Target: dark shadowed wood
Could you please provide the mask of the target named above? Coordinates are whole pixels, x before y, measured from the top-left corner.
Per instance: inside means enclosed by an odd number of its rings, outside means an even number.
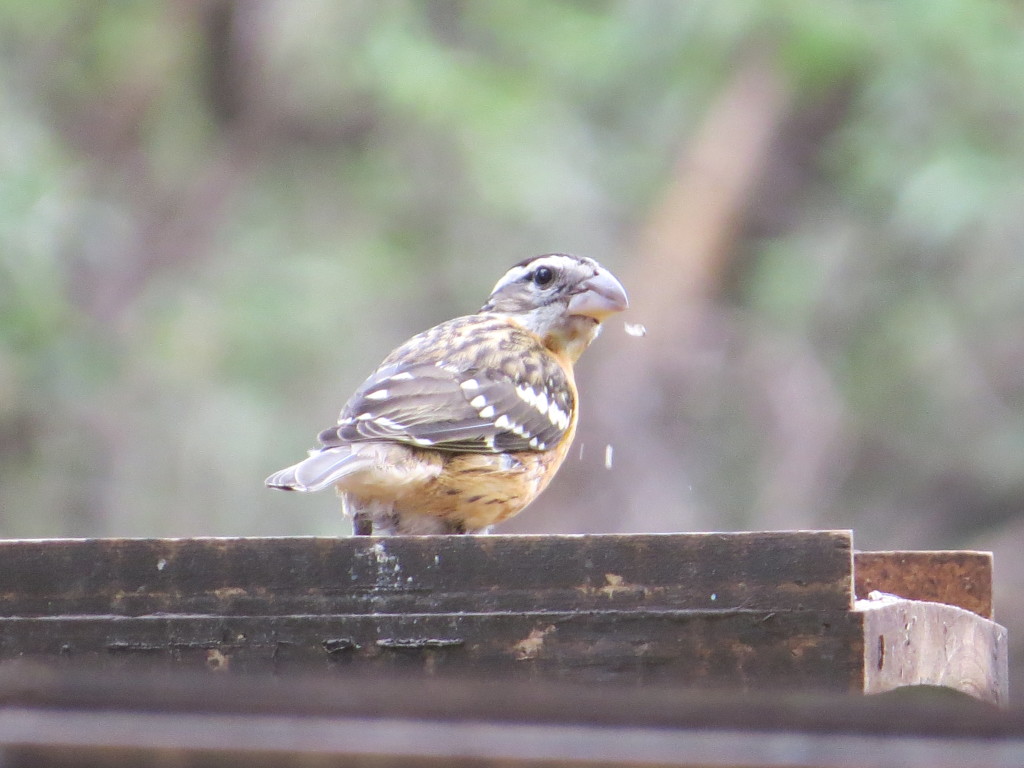
[[[769,691],[803,689],[846,691],[859,689],[863,653],[859,620],[849,612],[788,612],[605,611],[593,613],[402,614],[250,617],[184,617],[176,616],[104,618],[0,619],[3,658],[54,659],[96,667],[131,667],[145,661],[148,666],[206,668],[223,671],[293,673],[318,669],[337,673],[368,669],[507,676],[552,679],[693,685]]]
[[[809,532],[554,536],[437,536],[377,538],[114,539],[25,541],[0,541],[0,616],[40,616],[70,614],[142,615],[156,613],[244,615],[423,613],[651,608],[782,610],[847,610],[852,604],[852,545],[849,531]]]
[[[1007,634],[1005,628],[961,608],[937,603],[897,599],[890,599],[874,602],[858,602],[858,611],[863,617],[865,657],[864,664],[864,692],[879,693],[905,686],[924,685],[940,686],[965,693],[982,700],[1005,706],[1008,702],[1007,657]]]
[[[420,674],[411,669],[349,670],[344,674],[298,673],[294,675],[211,675],[199,670],[171,670],[137,666],[114,672],[21,661],[0,665],[0,708],[31,707],[71,710],[130,709],[169,713],[274,714],[327,717],[369,717],[438,720],[568,723],[593,726],[704,727],[765,731],[786,727],[823,733],[899,733],[923,736],[1024,736],[1024,710],[1005,712],[962,695],[936,689],[868,697],[809,692],[751,693],[673,686],[569,682],[557,678],[511,679],[502,675],[457,677]]]
[[[452,679],[403,674],[288,676],[218,676],[213,686],[209,676],[180,671],[172,675],[139,670],[110,674],[19,665],[0,669],[0,750],[6,766],[239,766],[458,766],[462,768],[573,765],[782,766],[930,768],[937,766],[994,766],[1018,768],[1024,747],[1024,712],[996,710],[963,697],[930,691],[917,696],[856,697],[813,694],[743,694],[653,686],[577,685],[560,680]]]
[[[855,590],[858,597],[865,598],[873,589],[909,599],[943,603],[963,608],[986,618],[993,618],[992,596],[993,566],[992,554],[988,552],[966,551],[881,551],[877,552],[856,552],[854,556]]]

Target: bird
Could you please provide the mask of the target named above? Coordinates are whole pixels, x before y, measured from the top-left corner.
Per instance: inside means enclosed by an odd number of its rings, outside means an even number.
[[[352,519],[354,535],[482,534],[521,511],[546,488],[567,456],[580,415],[574,365],[599,332],[603,320],[628,308],[627,292],[616,277],[592,258],[562,253],[550,253],[528,258],[512,266],[498,281],[479,312],[450,319],[416,335],[392,351],[346,402],[335,425],[318,433],[319,446],[304,460],[270,475],[264,483],[274,489],[313,492],[334,486],[341,498],[343,513]]]

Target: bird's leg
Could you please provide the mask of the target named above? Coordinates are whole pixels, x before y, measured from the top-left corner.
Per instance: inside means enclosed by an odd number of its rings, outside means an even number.
[[[382,536],[393,535],[399,532],[399,519],[392,501],[387,501],[356,499],[343,494],[342,498],[344,511],[351,516],[353,523],[353,536],[366,536],[373,535]]]
[[[373,521],[371,516],[365,512],[356,512],[353,517],[353,535],[358,536],[365,536],[372,535],[373,531]]]

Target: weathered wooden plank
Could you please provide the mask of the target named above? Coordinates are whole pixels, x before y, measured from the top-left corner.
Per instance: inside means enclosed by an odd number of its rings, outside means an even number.
[[[852,604],[852,545],[849,531],[805,532],[552,536],[392,537],[138,540],[123,539],[0,541],[0,616],[38,616],[76,614],[142,615],[162,612],[231,615],[267,615],[487,611],[592,610],[607,608],[801,610],[847,610]]]
[[[595,681],[624,681],[636,684],[694,684],[750,690],[859,690],[863,652],[859,616],[850,612],[773,611],[627,611],[460,614],[377,614],[254,617],[238,616],[62,617],[0,619],[0,659],[63,660],[95,667],[129,667],[144,661],[149,666],[280,673],[337,670],[403,670]]]
[[[0,660],[25,657],[111,668],[146,665],[242,671],[416,670],[487,676],[501,675],[766,690],[884,691],[900,685],[938,684],[996,703],[1006,703],[1006,631],[975,614],[939,604],[919,603],[913,610],[852,603],[854,578],[850,532],[806,532],[638,535],[132,540],[64,540],[0,542]],[[943,568],[931,581],[918,573],[929,561],[912,553],[863,553],[860,587],[958,598],[974,595],[983,610],[991,559],[929,553]],[[959,581],[959,592],[942,587],[944,577]]]
[[[879,693],[907,686],[925,685],[940,686],[965,693],[983,701],[1002,706],[1008,704],[1008,662],[1006,629],[967,610],[938,603],[889,598],[872,601],[857,601],[857,612],[863,617],[865,659],[863,690],[867,693]]]
[[[30,710],[0,712],[0,744],[5,768],[167,768],[327,768],[337,766],[370,768],[568,768],[584,766],[611,768],[737,768],[966,768],[1019,768],[1024,739],[1012,737],[997,739],[904,736],[900,734],[814,733],[797,729],[730,731],[715,727],[709,729],[610,727],[541,723],[441,722],[363,718],[301,718],[277,716],[170,715],[145,712],[57,712]]]
[[[960,607],[989,619],[993,618],[992,590],[993,574],[993,560],[991,552],[965,551],[891,551],[861,552],[854,552],[855,593],[859,598],[866,598],[871,591],[876,590],[909,599],[943,603]]]
[[[918,698],[730,693],[663,687],[573,685],[564,681],[457,680],[403,675],[219,676],[213,686],[209,675],[90,672],[30,666],[17,669],[0,667],[0,752],[4,766],[318,766],[334,765],[387,766],[689,765],[694,766],[890,766],[894,768],[977,765],[1018,768],[1024,747],[1024,718],[1021,711],[999,711],[960,697]]]
[[[579,683],[556,678],[512,679],[505,676],[455,677],[418,673],[410,668],[299,674],[212,675],[197,669],[166,670],[132,667],[123,671],[22,661],[0,664],[0,708],[33,707],[65,711],[129,710],[174,713],[282,714],[295,716],[416,719],[430,722],[465,721],[572,723],[605,726],[721,728],[733,731],[767,731],[787,728],[826,733],[896,733],[921,736],[997,738],[1014,735],[1024,738],[1024,709],[1000,710],[962,695],[936,689],[868,697],[816,692],[743,692],[695,687]]]

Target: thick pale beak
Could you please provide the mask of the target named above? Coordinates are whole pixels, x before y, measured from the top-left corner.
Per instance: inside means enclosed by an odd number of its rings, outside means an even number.
[[[600,322],[611,315],[628,309],[628,300],[624,287],[610,272],[602,268],[597,273],[582,284],[582,291],[571,298],[568,307],[569,315],[590,317]]]

